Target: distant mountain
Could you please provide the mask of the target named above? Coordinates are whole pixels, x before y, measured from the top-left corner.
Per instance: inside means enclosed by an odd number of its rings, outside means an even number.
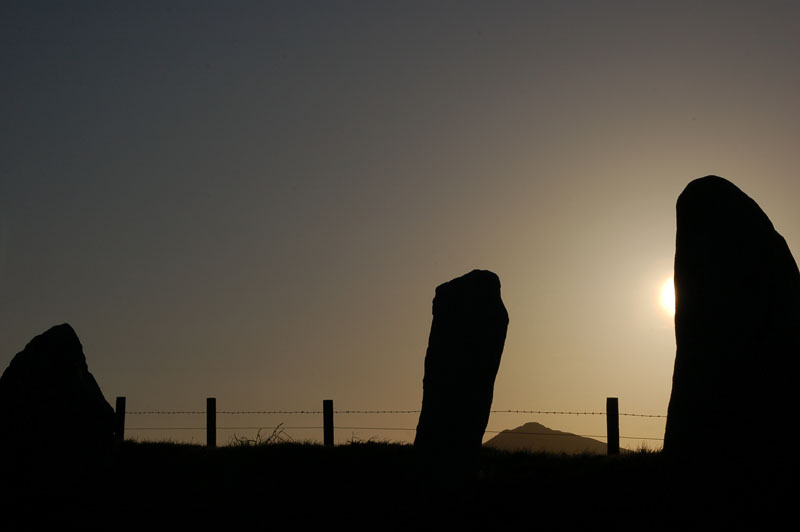
[[[607,447],[606,443],[590,438],[580,436],[570,433],[554,430],[535,422],[529,422],[517,428],[503,431],[494,437],[485,442],[484,446],[506,451],[521,451],[578,454],[584,453],[601,454],[607,454]]]

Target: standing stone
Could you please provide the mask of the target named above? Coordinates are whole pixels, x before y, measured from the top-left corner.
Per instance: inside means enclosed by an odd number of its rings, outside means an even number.
[[[785,241],[756,203],[729,181],[714,175],[692,181],[678,198],[675,267],[676,306],[675,327],[677,349],[664,443],[665,452],[680,455],[701,449],[720,455],[741,456],[747,453],[762,455],[788,449],[784,432],[795,417],[799,401],[795,390],[800,358],[800,273]]]
[[[30,341],[24,349],[14,357],[0,379],[0,449],[26,454],[45,447],[53,451],[74,450],[94,451],[112,442],[114,427],[114,413],[88,368],[80,341],[70,325],[63,324],[54,327]]]
[[[473,464],[464,464],[462,460],[475,460],[475,466],[490,412],[495,378],[498,370],[508,327],[508,314],[501,298],[499,277],[491,271],[474,270],[468,274],[437,286],[433,303],[433,319],[425,361],[422,408],[416,432],[415,447],[434,462],[450,462],[456,467],[472,468]]]

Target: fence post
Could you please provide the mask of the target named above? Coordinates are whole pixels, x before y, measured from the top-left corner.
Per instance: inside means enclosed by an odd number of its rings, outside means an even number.
[[[114,435],[116,441],[123,441],[124,439],[125,416],[126,404],[126,397],[122,396],[116,397],[115,414],[115,424]]]
[[[207,401],[206,411],[207,415],[207,447],[216,447],[216,398],[209,397]]]
[[[619,417],[618,398],[614,397],[608,397],[606,406],[607,416],[607,451],[608,455],[614,455],[619,454],[620,449],[619,444]]]
[[[333,400],[323,400],[323,434],[324,446],[330,447],[334,445],[334,435],[333,404]]]

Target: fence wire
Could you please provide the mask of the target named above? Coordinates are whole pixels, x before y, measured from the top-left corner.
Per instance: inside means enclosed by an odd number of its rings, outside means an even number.
[[[324,410],[221,410],[214,412],[219,415],[318,415],[323,414]],[[588,411],[526,410],[522,409],[507,409],[503,410],[490,410],[491,414],[516,414],[594,416],[606,416],[607,412]],[[243,430],[323,430],[323,426],[285,426],[281,424],[277,426],[229,426],[215,427],[220,431]],[[204,415],[208,413],[204,410],[144,410],[140,411],[126,411],[125,415]],[[345,410],[334,410],[333,414],[419,414],[422,410],[374,410],[349,409]],[[577,436],[591,438],[606,438],[608,435],[599,435],[564,433],[520,432],[489,430],[484,431],[489,434],[507,433],[517,435],[548,436]],[[335,426],[336,430],[408,431],[415,432],[417,428],[397,427],[369,427]],[[179,430],[207,430],[207,427],[125,427],[125,431],[143,431],[158,430],[162,431]],[[667,418],[666,414],[618,413],[619,416],[646,418]],[[632,436],[625,436],[620,435],[619,439],[658,441],[663,441],[663,438]]]
[[[287,426],[280,425],[276,426],[254,426],[232,427],[217,427],[217,430],[300,430],[321,430],[325,427],[319,426]],[[516,435],[555,436],[577,436],[591,438],[606,438],[606,435],[581,434],[568,433],[522,432],[506,430],[505,431],[489,430],[483,432],[494,434],[506,433]],[[415,432],[417,428],[389,427],[366,427],[336,426],[336,430],[371,430],[394,431],[406,431]],[[126,427],[126,431],[129,430],[206,430],[206,427]],[[645,440],[663,441],[663,438],[658,438],[634,436],[619,436],[620,439]]]
[[[278,410],[268,411],[246,410],[230,410],[226,411],[216,411],[216,414],[233,415],[252,414],[259,415],[288,415],[323,414],[323,410]],[[507,413],[553,415],[584,415],[588,416],[595,415],[606,415],[606,412],[599,412],[589,411],[585,412],[571,411],[514,410],[491,410],[490,413]],[[410,414],[421,413],[421,410],[334,410],[333,414]],[[202,415],[208,413],[204,411],[179,411],[126,411],[126,415]],[[667,415],[631,413],[618,413],[619,416],[654,418],[666,418]]]

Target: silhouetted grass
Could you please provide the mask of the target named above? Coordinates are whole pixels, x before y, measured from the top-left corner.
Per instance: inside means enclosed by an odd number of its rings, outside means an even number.
[[[500,527],[517,529],[582,529],[609,526],[629,528],[678,529],[701,523],[738,524],[782,505],[732,480],[741,476],[713,468],[704,472],[679,470],[660,453],[646,450],[617,456],[511,453],[483,448],[479,473],[469,481],[454,483],[433,478],[420,468],[412,445],[385,442],[357,441],[329,448],[310,442],[286,442],[263,437],[213,449],[198,445],[126,441],[116,445],[91,468],[76,463],[71,471],[41,472],[43,484],[33,483],[5,501],[3,511],[16,516],[18,527],[28,529],[29,519],[49,519],[51,525],[107,530],[112,521],[119,530],[173,526],[181,529],[246,526],[250,529],[303,528],[342,525],[348,529],[496,529]]]

